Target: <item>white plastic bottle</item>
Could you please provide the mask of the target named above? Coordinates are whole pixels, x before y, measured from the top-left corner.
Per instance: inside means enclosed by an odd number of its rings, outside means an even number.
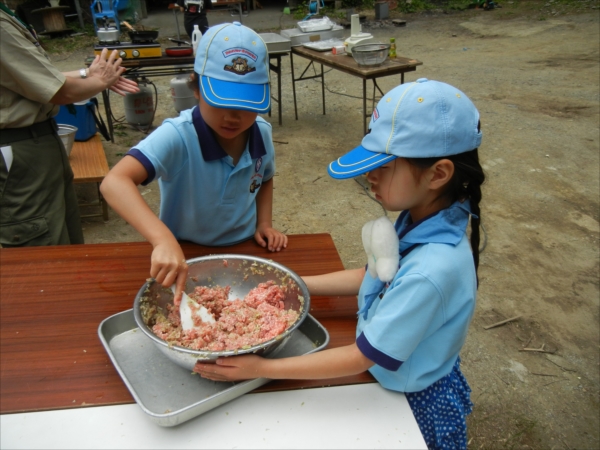
[[[198,25],[194,25],[194,29],[192,35],[192,40],[193,52],[194,56],[196,55],[196,51],[202,34],[198,27]]]

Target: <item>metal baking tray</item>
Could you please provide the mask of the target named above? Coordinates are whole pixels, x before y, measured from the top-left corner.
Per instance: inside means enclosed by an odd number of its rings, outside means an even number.
[[[280,35],[291,40],[291,47],[302,45],[307,42],[311,42],[336,38],[344,39],[344,28],[339,25],[334,25],[332,29],[324,31],[303,33],[302,31],[297,28],[281,30]]]
[[[269,54],[278,53],[289,52],[291,49],[291,42],[289,38],[284,37],[279,34],[273,33],[258,33],[265,43],[267,47]]]
[[[107,317],[99,326],[98,331],[99,337],[115,367],[138,405],[156,424],[166,427],[176,426],[234,399],[267,383],[269,379],[261,378],[239,382],[215,382],[204,379],[175,364],[160,352],[150,339],[141,332],[135,322],[132,309]],[[326,329],[309,314],[301,325],[291,336],[288,342],[273,358],[280,358],[311,353],[324,349],[329,344],[329,335]]]

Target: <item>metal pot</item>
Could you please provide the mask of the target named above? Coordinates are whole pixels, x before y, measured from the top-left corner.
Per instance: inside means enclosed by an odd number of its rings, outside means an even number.
[[[148,31],[144,30],[140,31],[137,30],[133,27],[126,21],[122,21],[120,22],[129,29],[128,34],[133,44],[134,43],[141,43],[152,42],[158,37],[159,33],[158,31]]]
[[[101,28],[99,27],[97,31],[97,36],[100,42],[119,42],[120,38],[120,34],[119,30],[115,27],[105,27]]]

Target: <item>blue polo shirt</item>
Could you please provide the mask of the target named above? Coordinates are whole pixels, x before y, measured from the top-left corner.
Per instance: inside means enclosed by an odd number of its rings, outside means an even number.
[[[447,208],[414,224],[410,224],[410,215],[405,212],[399,216],[395,226],[400,238],[400,252],[413,248],[400,261],[400,267],[393,280],[386,284],[366,273],[359,292],[359,319],[357,327],[357,344],[362,353],[376,364],[369,370],[384,388],[402,392],[415,392],[423,390],[450,372],[466,339],[468,328],[474,312],[477,286],[476,275],[472,253],[466,231],[470,215],[470,208],[467,200],[462,204],[458,202]]]
[[[161,195],[160,218],[179,240],[188,240],[199,244],[220,246],[233,244],[253,237],[257,223],[256,196],[263,182],[270,180],[275,174],[274,151],[270,124],[258,116],[250,130],[248,143],[237,164],[225,152],[215,138],[212,131],[203,120],[198,107],[181,112],[179,117],[165,120],[162,125],[127,153],[142,163],[148,172],[148,178],[141,184],[145,185],[158,178]]]

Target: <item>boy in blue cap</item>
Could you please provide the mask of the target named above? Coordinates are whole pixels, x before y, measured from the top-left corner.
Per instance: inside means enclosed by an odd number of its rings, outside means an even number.
[[[125,157],[111,170],[101,185],[101,192],[113,209],[145,237],[153,246],[150,275],[166,287],[176,282],[176,299],[180,298],[187,276],[187,266],[178,240],[186,240],[205,245],[221,246],[234,244],[253,237],[258,244],[272,251],[279,251],[287,246],[287,237],[272,227],[273,177],[275,173],[274,150],[270,123],[257,116],[270,110],[269,61],[266,44],[253,30],[236,22],[213,26],[202,36],[197,49],[192,80],[199,106],[182,112],[178,118],[165,120],[159,128],[129,151]],[[137,185],[145,185],[158,178],[161,193],[160,218],[156,217],[139,192]]]
[[[481,136],[478,110],[463,92],[445,83],[421,79],[416,82],[400,85],[383,96],[373,113],[369,133],[364,137],[360,146],[330,164],[328,171],[332,177],[341,179],[353,177],[366,173],[374,194],[387,210],[402,211],[394,224],[385,216],[363,227],[363,242],[368,255],[368,267],[304,278],[312,295],[358,295],[358,319],[355,343],[313,354],[281,359],[268,359],[253,355],[218,359],[215,364],[197,364],[195,370],[206,378],[226,381],[260,377],[270,378],[321,379],[353,375],[368,369],[383,387],[405,393],[428,448],[466,448],[466,416],[471,412],[470,389],[460,370],[459,352],[464,344],[475,305],[479,256],[479,238],[481,187],[485,177],[478,158]],[[466,236],[470,220],[471,237]]]

